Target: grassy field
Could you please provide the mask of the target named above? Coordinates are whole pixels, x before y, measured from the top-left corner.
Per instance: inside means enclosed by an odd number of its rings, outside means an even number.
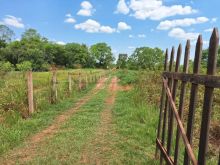
[[[127,84],[125,83],[131,84],[133,83],[137,91],[133,95],[136,103],[141,102],[146,102],[145,106],[149,107],[153,105],[157,107],[157,114],[156,118],[160,117],[159,116],[159,112],[158,108],[160,104],[161,88],[162,90],[161,72],[143,71],[137,72],[124,70],[126,71],[118,71],[117,76],[122,80],[122,84]],[[217,164],[218,160],[219,153],[220,137],[220,110],[219,112],[220,104],[220,93],[219,89],[215,89],[213,104],[213,110],[211,116],[211,123],[209,141],[209,146],[208,159],[207,164],[214,165],[212,164]],[[198,147],[200,133],[201,115],[202,112],[204,87],[200,86],[198,94],[198,102],[196,108],[194,124],[193,145],[194,150],[196,156]],[[188,115],[188,110],[190,94],[190,89],[191,87],[189,83],[187,86],[184,111],[183,120],[186,128]],[[176,101],[177,108],[178,106],[178,102],[180,94],[180,83],[179,83]],[[183,148],[180,155],[180,162],[184,161],[183,160],[184,150]],[[184,149],[183,143],[181,138],[180,144]],[[176,143],[174,137],[172,144]],[[174,151],[174,145],[173,145],[171,150]],[[177,125],[175,121],[173,125]]]
[[[93,87],[97,80],[99,75],[105,73],[101,70],[77,70],[75,71],[59,71],[57,75],[58,83],[58,103],[53,105],[49,103],[50,95],[50,87],[51,73],[47,72],[37,73],[33,73],[34,95],[35,109],[35,113],[29,118],[24,119],[24,114],[27,114],[27,96],[25,79],[25,74],[13,72],[6,75],[2,76],[1,82],[0,103],[0,123],[1,121],[0,130],[0,155],[6,152],[10,149],[16,146],[21,144],[26,138],[48,126],[54,119],[54,118],[65,110],[70,109],[75,102],[89,91]],[[73,77],[74,82],[72,94],[70,96],[67,90],[68,88],[68,84],[67,80],[68,72],[74,73],[78,73],[80,72],[84,74],[96,75],[96,80],[94,76],[90,82],[88,88],[81,91],[78,90],[78,86],[77,77]]]
[[[5,111],[3,123],[0,127],[0,139],[2,142],[0,148],[0,156],[7,157],[10,150],[24,148],[28,146],[25,142],[27,138],[46,128],[52,124],[57,116],[61,116],[66,111],[77,105],[78,101],[85,96],[91,98],[87,101],[73,114],[57,128],[54,135],[46,138],[41,142],[34,145],[34,148],[31,147],[32,143],[29,144],[31,149],[30,156],[23,162],[20,157],[12,157],[19,164],[49,164],[78,164],[150,164],[155,165],[160,163],[154,159],[155,145],[159,112],[159,107],[162,83],[159,72],[134,71],[120,70],[111,73],[107,78],[102,87],[94,94],[90,93],[94,87],[94,83],[91,83],[88,88],[82,91],[75,90],[74,94],[68,96],[66,89],[68,84],[65,84],[67,73],[62,71],[58,73],[58,82],[65,82],[59,84],[60,92],[64,91],[56,105],[50,105],[47,101],[42,107],[38,106],[38,111],[30,119],[23,120],[18,110]],[[219,112],[215,110],[218,109],[218,98],[215,96],[212,118],[209,151],[207,164],[217,164],[218,156],[218,141]],[[196,152],[198,142],[199,130],[199,123],[201,112],[201,106],[203,88],[199,92],[199,96],[198,111],[196,112],[195,129],[193,143]],[[34,85],[42,90],[50,80],[49,76],[47,83],[38,81],[43,77],[48,77],[47,73],[35,73],[34,77],[36,78]],[[187,118],[188,108],[188,102],[187,101],[184,111],[184,122]],[[183,162],[184,149],[183,144],[181,139],[182,150],[181,151],[180,162]],[[190,95],[190,85],[188,85],[186,98],[188,99]],[[116,82],[113,81],[116,75],[120,81]],[[46,95],[41,96],[45,99],[50,96]],[[91,72],[89,69],[84,72]],[[42,98],[37,95],[37,99]],[[43,101],[39,101],[39,106]],[[95,71],[100,74],[101,71]],[[76,85],[73,89],[77,89]],[[218,90],[216,94],[218,97]],[[37,88],[34,89],[38,92]]]
[[[27,86],[26,84],[27,78],[25,73],[17,72],[12,72],[8,73],[1,73],[0,76],[1,77],[0,82],[0,91],[1,89],[0,96],[0,115],[5,112],[12,111],[16,111],[21,114],[24,118],[27,117],[28,108],[27,103]],[[82,70],[77,70],[57,71],[57,84],[58,102],[64,99],[69,96],[68,89],[68,73],[71,73],[71,77],[73,82],[72,91],[78,91],[79,77],[81,77],[82,83],[85,83],[85,77],[87,74],[87,79],[89,83],[93,83],[97,80],[100,75],[105,72],[102,70],[97,70],[86,69]],[[51,91],[51,86],[52,72],[34,72],[33,75],[34,100],[35,105],[34,105],[37,112],[46,109],[48,103],[50,103]],[[71,93],[74,95],[76,92]]]

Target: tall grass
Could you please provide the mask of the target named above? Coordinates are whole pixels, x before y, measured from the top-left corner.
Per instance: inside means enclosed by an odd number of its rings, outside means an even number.
[[[121,78],[122,84],[128,84],[133,81],[133,85],[136,92],[134,92],[132,96],[133,96],[134,102],[136,106],[143,105],[143,101],[146,107],[156,106],[157,118],[159,117],[159,110],[161,91],[162,85],[161,76],[161,72],[143,71],[133,71],[125,70],[123,71],[118,71],[117,74]],[[219,152],[220,138],[220,110],[219,112],[220,104],[220,94],[219,89],[215,89],[212,114],[211,115],[211,122],[209,140],[209,151],[207,157],[208,159],[207,164],[217,164]],[[194,151],[197,156],[198,147],[200,132],[200,128],[202,112],[204,89],[205,88],[200,85],[198,95],[198,101],[195,114],[194,126],[193,145]],[[184,109],[183,120],[186,129],[187,124],[190,93],[191,84],[187,84],[187,86]],[[177,108],[180,94],[180,86],[181,82],[179,82],[178,90],[177,94],[176,103]],[[182,150],[180,151],[182,156],[180,156],[180,161],[183,161],[184,149],[183,143],[181,138],[181,144]],[[176,130],[174,131],[173,145],[175,140]],[[178,123],[174,122],[174,126],[176,127]],[[131,77],[135,79],[131,81]],[[174,150],[174,145],[171,149]],[[142,115],[147,115],[143,113]]]

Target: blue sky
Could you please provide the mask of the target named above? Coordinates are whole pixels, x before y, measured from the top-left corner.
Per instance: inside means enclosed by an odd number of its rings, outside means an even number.
[[[15,31],[16,35],[16,40],[20,38],[25,29],[34,28],[42,35],[55,42],[62,44],[72,42],[84,43],[89,46],[98,42],[107,42],[112,48],[116,57],[118,53],[126,53],[131,54],[134,48],[142,46],[157,47],[164,49],[169,48],[173,45],[176,46],[180,43],[184,45],[187,38],[191,39],[193,45],[198,34],[203,34],[204,46],[207,47],[209,38],[211,34],[210,30],[214,27],[220,27],[220,13],[219,8],[220,4],[220,0],[131,0],[89,0],[87,1],[79,0],[0,0],[0,24],[5,24]]]

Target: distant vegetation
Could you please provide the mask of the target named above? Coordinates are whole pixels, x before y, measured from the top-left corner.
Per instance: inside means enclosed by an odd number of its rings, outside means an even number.
[[[20,40],[13,40],[14,36],[14,32],[8,27],[4,25],[0,25],[0,71],[25,71],[29,70],[38,71],[47,71],[54,67],[63,69],[68,68],[105,68],[103,69],[118,67],[116,68],[121,69],[139,70],[141,69],[154,71],[163,69],[164,56],[164,52],[160,48],[140,47],[135,49],[133,53],[129,56],[126,54],[120,54],[115,66],[114,62],[115,58],[113,55],[112,50],[110,46],[103,42],[95,44],[89,47],[85,44],[73,43],[68,43],[64,45],[61,45],[55,42],[50,41],[46,38],[42,36],[34,29],[27,29],[22,35]],[[205,68],[207,61],[208,53],[208,49],[203,51],[202,64],[203,68]],[[218,58],[217,67],[220,67],[220,48],[217,54],[219,54]],[[190,70],[192,67],[194,63],[190,62]]]
[[[98,43],[89,47],[84,44],[73,43],[69,43],[65,45],[60,45],[54,42],[49,41],[47,38],[43,37],[34,29],[29,29],[25,31],[19,41],[11,41],[14,36],[14,32],[5,25],[0,25],[0,69],[4,71],[18,70],[19,71],[29,70],[38,71],[45,71],[49,70],[53,66],[64,68],[106,68],[110,67],[115,59],[114,58],[112,52],[111,47],[104,43]]]
[[[11,29],[4,25],[0,25],[0,70],[3,71],[25,71],[29,70],[38,71],[45,71],[49,70],[53,67],[62,68],[103,68],[105,69],[115,67],[114,64],[115,59],[113,55],[111,47],[105,43],[99,43],[95,44],[90,47],[84,44],[74,43],[68,43],[64,45],[61,45],[55,42],[50,41],[46,38],[42,36],[34,29],[27,29],[22,35],[20,40],[13,40],[14,36],[14,33]],[[123,56],[119,55],[119,58],[117,62],[117,67],[124,69],[126,68],[135,70],[139,69],[143,69],[156,70],[161,69],[164,57],[162,49],[156,48],[142,47],[136,49],[130,57],[126,54]]]

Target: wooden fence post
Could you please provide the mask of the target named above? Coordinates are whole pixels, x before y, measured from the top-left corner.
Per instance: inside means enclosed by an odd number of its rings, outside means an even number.
[[[192,146],[193,128],[194,118],[197,101],[198,85],[199,84],[196,84],[192,83],[191,88],[190,96],[189,111],[188,115],[187,132],[187,137],[189,141],[189,142]],[[194,75],[199,74],[200,70],[200,66],[202,54],[202,50],[203,44],[202,37],[201,34],[198,38],[196,46],[196,50],[194,60],[193,73],[196,74]],[[186,150],[185,149],[184,164],[185,165],[186,165],[190,164],[190,160]]]
[[[166,130],[167,120],[167,114],[170,107],[170,102],[169,104],[168,96],[166,96],[165,108],[164,113],[163,123],[162,132],[162,144],[164,147],[165,143]],[[174,58],[174,47],[172,47],[171,55],[170,57],[169,68],[169,72],[173,71],[172,70]],[[171,90],[172,87],[172,80],[170,77],[168,80],[168,85]],[[163,164],[163,155],[161,151],[160,158],[160,165]]]
[[[51,96],[51,103],[54,104],[57,102],[57,75],[56,71],[53,71],[52,80]]]
[[[205,165],[206,163],[206,155],[208,148],[208,140],[210,121],[211,112],[212,108],[213,96],[214,89],[213,87],[205,86],[204,100],[202,116],[201,128],[200,135],[199,147],[198,162],[199,165]],[[208,62],[207,69],[207,75],[215,75],[216,71],[217,55],[219,44],[219,37],[218,30],[216,27],[213,31],[210,41],[209,46]]]
[[[88,78],[86,73],[85,78],[85,83],[87,89],[88,86]]]
[[[82,80],[81,73],[78,74],[79,78],[78,76],[79,82],[78,80],[79,83],[78,85],[80,92],[82,88]]]
[[[68,88],[70,95],[72,92],[72,77],[70,73],[68,73]]]
[[[167,149],[167,153],[170,157],[171,151],[171,147],[173,132],[173,122],[174,118],[173,111],[170,106],[169,113],[168,130]],[[180,43],[179,45],[176,58],[176,62],[175,71],[176,73],[179,72],[180,58],[181,58],[182,50],[182,46]],[[172,80],[174,81],[172,91],[172,97],[175,103],[176,97],[176,93],[178,84],[178,80]]]
[[[32,71],[28,71],[30,72],[27,72],[27,79],[28,93],[28,103],[29,115],[30,115],[34,112],[34,108],[33,93],[33,82],[32,75]]]
[[[164,105],[166,93],[165,92],[164,85],[162,85],[162,92],[160,100],[160,108],[159,119],[158,128],[157,135],[157,139],[159,139],[161,135],[161,124],[163,119],[162,118],[164,111]],[[167,71],[168,55],[168,49],[166,49],[165,58],[164,67],[164,71]],[[156,158],[158,157],[158,147],[156,147],[155,159]]]
[[[186,86],[187,82],[186,81],[182,81],[181,86],[180,98],[179,103],[179,107],[178,111],[181,121],[182,119],[182,115],[184,107],[184,101],[186,90]],[[185,49],[184,61],[183,68],[183,73],[188,73],[189,60],[190,52],[190,40],[187,40],[186,46]],[[180,130],[178,126],[177,128],[176,137],[176,141],[174,157],[174,164],[177,165],[178,163],[179,146],[180,132]]]

